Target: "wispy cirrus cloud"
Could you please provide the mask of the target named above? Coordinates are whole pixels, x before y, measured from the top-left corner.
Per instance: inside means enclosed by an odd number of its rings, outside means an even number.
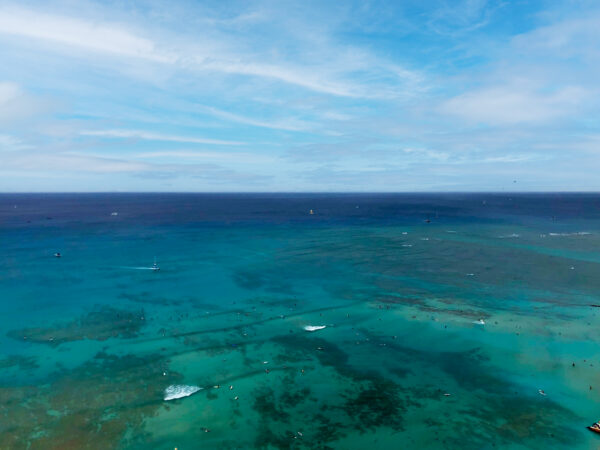
[[[0,126],[14,123],[23,120],[30,119],[35,116],[48,111],[51,109],[51,102],[44,99],[38,98],[24,91],[20,85],[14,82],[0,81]]]
[[[60,0],[16,2],[8,0],[0,5],[0,142],[4,179],[16,180],[28,173],[55,180],[61,172],[80,189],[88,187],[85,173],[101,187],[113,176],[124,189],[157,189],[153,181],[172,180],[171,189],[206,190],[217,184],[238,191],[264,182],[263,190],[306,190],[499,189],[516,178],[532,180],[525,188],[597,187],[600,100],[599,9],[589,1],[574,7],[541,1],[498,3],[481,0],[414,2],[272,2],[265,0],[228,2],[226,6],[210,2],[103,2],[87,0],[76,7]],[[557,185],[552,185],[554,166],[564,168]],[[7,178],[7,171],[21,175]]]
[[[494,10],[502,6],[502,2],[494,6],[487,0],[456,0],[450,4],[444,3],[438,8],[433,10],[431,17],[428,22],[428,26],[437,33],[444,35],[463,34],[484,27],[489,24]]]
[[[528,32],[519,34],[512,38],[511,45],[514,50],[528,54],[545,55],[553,60],[568,59],[577,56],[582,56],[588,63],[599,64],[597,59],[600,54],[600,29],[597,24],[600,19],[600,8],[575,17],[564,17],[557,21],[537,28]]]
[[[554,92],[536,90],[533,86],[512,85],[492,86],[463,93],[442,103],[439,109],[442,113],[459,117],[473,123],[485,123],[495,125],[510,125],[514,124],[544,122],[572,115],[586,98],[586,90],[576,86],[566,86]]]
[[[442,101],[437,110],[441,113],[461,118],[470,123],[480,123],[495,126],[540,125],[580,119],[582,115],[596,114],[600,96],[596,81],[600,75],[600,28],[596,25],[600,19],[600,10],[592,9],[583,14],[574,11],[571,17],[562,10],[544,12],[542,16],[548,18],[551,22],[514,35],[504,46],[495,45],[486,47],[488,51],[493,48],[491,55],[485,55],[489,61],[472,74],[463,74],[460,81],[464,87],[462,92]]]
[[[31,152],[12,152],[3,154],[1,171],[19,170],[22,171],[51,171],[72,172],[105,173],[137,172],[150,170],[152,166],[146,163],[138,161],[132,161],[123,159],[79,154],[67,152],[53,152],[33,151]]]
[[[52,153],[36,151],[28,153],[12,152],[2,155],[3,163],[0,167],[0,174],[9,175],[21,173],[25,174],[30,173],[39,176],[45,173],[54,174],[59,173],[68,174],[72,177],[85,175],[90,176],[114,177],[131,176],[138,178],[146,178],[153,180],[181,179],[186,180],[200,179],[220,188],[224,186],[231,188],[237,182],[242,181],[253,184],[271,179],[269,174],[258,174],[239,169],[230,168],[213,161],[189,163],[185,164],[172,162],[150,162],[112,157],[108,157],[70,152],[60,153]],[[89,186],[94,186],[92,190],[106,191],[108,186],[101,184],[94,184],[92,180]],[[208,190],[219,190],[214,187]]]
[[[132,159],[139,160],[154,160],[159,159],[180,160],[203,161],[242,164],[246,165],[251,164],[273,164],[279,161],[280,158],[259,153],[237,152],[218,152],[167,150],[161,150],[163,151],[139,152],[132,155]]]
[[[152,40],[139,36],[116,24],[105,24],[95,21],[91,21],[51,14],[6,5],[0,8],[0,33],[20,37],[39,40],[48,43],[60,44],[85,50],[121,56],[140,58],[162,63],[175,63],[176,57],[160,51]]]
[[[291,131],[306,131],[316,127],[316,125],[305,121],[293,118],[287,118],[281,119],[277,118],[268,120],[260,120],[212,107],[199,107],[200,111],[205,112],[213,116],[229,121],[264,128]]]
[[[153,141],[175,142],[186,143],[216,145],[243,145],[245,142],[193,137],[177,135],[172,135],[156,133],[139,130],[112,129],[110,130],[82,130],[79,134],[83,136],[90,136],[108,138],[135,139]]]
[[[358,50],[354,50],[351,59],[334,54],[327,55],[334,60],[315,60],[309,65],[290,62],[281,57],[277,58],[240,51],[242,42],[223,36],[222,41],[218,41],[218,36],[208,34],[200,39],[196,36],[184,40],[182,36],[172,39],[172,33],[162,34],[160,41],[143,35],[133,27],[127,27],[117,22],[105,22],[42,12],[9,5],[0,7],[0,34],[21,38],[39,40],[46,48],[59,46],[115,57],[126,57],[164,65],[177,66],[179,70],[219,72],[224,74],[248,76],[274,80],[321,93],[345,97],[375,97],[383,95],[389,96],[396,92],[383,84],[378,86],[372,85],[368,88],[362,82],[356,82],[356,76],[351,73],[360,70],[377,76],[394,77],[396,81],[405,80],[414,83],[419,77],[410,71],[399,66],[383,62]],[[78,58],[91,56],[88,54],[79,54]]]
[[[0,150],[14,150],[22,148],[28,147],[23,144],[21,140],[10,135],[6,135],[0,134]]]

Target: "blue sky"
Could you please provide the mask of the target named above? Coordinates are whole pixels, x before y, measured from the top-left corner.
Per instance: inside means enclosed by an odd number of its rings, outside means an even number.
[[[391,1],[133,1],[0,1],[0,191],[489,191],[600,190],[600,4],[596,1],[487,1],[483,0]]]

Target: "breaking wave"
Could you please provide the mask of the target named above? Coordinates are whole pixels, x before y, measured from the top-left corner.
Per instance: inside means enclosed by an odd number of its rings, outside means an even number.
[[[197,392],[203,388],[191,385],[171,385],[165,389],[164,394],[165,394],[164,399],[166,401],[186,397],[191,395]]]

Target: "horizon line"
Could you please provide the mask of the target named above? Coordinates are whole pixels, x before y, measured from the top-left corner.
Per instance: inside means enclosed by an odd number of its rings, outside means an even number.
[[[594,191],[575,190],[571,191],[544,191],[540,190],[532,191],[494,191],[475,190],[471,191],[18,191],[14,192],[0,191],[0,195],[70,195],[75,194],[84,195],[103,194],[101,195],[122,194],[147,194],[175,194],[210,195],[222,195],[226,194],[231,195],[250,195],[254,194],[261,195],[267,194],[274,195],[288,195],[292,194],[313,195],[337,195],[360,194],[371,195],[375,194],[384,195],[413,194],[600,194],[600,190]]]

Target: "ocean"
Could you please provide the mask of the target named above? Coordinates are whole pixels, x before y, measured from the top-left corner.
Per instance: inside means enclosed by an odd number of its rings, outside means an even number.
[[[600,419],[600,307],[600,276],[600,194],[495,194],[1,194],[0,204],[0,449],[209,449],[492,449],[598,448],[600,436],[585,428]]]

